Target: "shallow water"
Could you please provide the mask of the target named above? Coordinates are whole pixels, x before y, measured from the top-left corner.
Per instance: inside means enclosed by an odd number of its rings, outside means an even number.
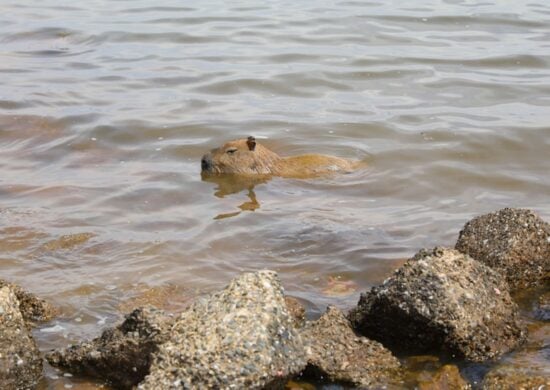
[[[150,288],[162,297],[175,286],[183,300],[223,286],[239,272],[268,268],[278,270],[288,293],[308,301],[312,313],[332,303],[347,308],[356,302],[360,291],[382,281],[395,267],[422,247],[453,245],[463,224],[473,216],[507,206],[531,208],[548,221],[550,217],[548,162],[550,151],[550,5],[542,1],[497,2],[453,1],[373,2],[339,1],[294,2],[286,1],[259,2],[95,1],[67,5],[59,0],[25,1],[3,0],[0,23],[0,274],[62,307],[63,316],[35,333],[43,350],[94,336],[98,328],[117,320],[127,300],[138,299]],[[313,180],[274,179],[266,183],[202,182],[199,159],[204,152],[228,140],[250,135],[282,155],[316,152],[363,160],[370,166],[354,173]],[[61,388],[75,378],[59,378],[50,372],[43,388]]]

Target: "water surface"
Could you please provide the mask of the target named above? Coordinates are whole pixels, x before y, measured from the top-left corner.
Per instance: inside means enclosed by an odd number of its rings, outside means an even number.
[[[322,1],[311,2],[277,1],[266,2],[92,1],[81,3],[3,0],[0,10],[0,274],[62,307],[63,316],[35,333],[42,349],[56,348],[97,334],[99,328],[113,324],[132,300],[156,299],[176,290],[182,301],[219,288],[240,272],[268,268],[278,270],[288,293],[303,299],[313,313],[332,303],[347,308],[357,301],[359,292],[385,279],[402,261],[424,246],[453,245],[463,224],[471,217],[507,206],[530,208],[550,220],[548,161],[550,153],[550,5],[542,1],[426,1],[392,2]],[[201,181],[200,158],[203,153],[228,140],[251,135],[281,155],[318,152],[367,161],[369,167],[353,173],[312,180],[277,179],[252,185]],[[43,388],[61,388],[77,381],[49,371]],[[330,290],[339,280],[351,290]]]

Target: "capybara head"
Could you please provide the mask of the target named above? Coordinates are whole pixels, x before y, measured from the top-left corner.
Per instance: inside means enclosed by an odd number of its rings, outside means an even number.
[[[246,139],[241,139],[228,142],[222,146],[214,149],[202,157],[201,164],[202,173],[235,174],[273,174],[275,166],[280,158],[277,154],[257,143],[254,137],[251,136]]]

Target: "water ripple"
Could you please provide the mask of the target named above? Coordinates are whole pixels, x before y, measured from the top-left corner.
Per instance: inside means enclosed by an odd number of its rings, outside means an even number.
[[[85,2],[66,5],[57,0],[34,3],[6,0],[0,18],[0,219],[0,247],[5,255],[0,265],[2,276],[36,288],[36,292],[64,304],[69,313],[83,311],[88,319],[81,325],[63,323],[67,336],[91,333],[99,319],[116,318],[119,302],[132,284],[158,285],[179,284],[201,291],[223,286],[235,273],[270,267],[279,270],[288,291],[322,308],[325,304],[353,305],[358,293],[340,300],[323,295],[328,277],[345,276],[364,289],[378,282],[421,246],[453,245],[460,227],[472,216],[506,206],[531,207],[548,219],[550,188],[547,164],[550,148],[550,6],[543,2],[467,2],[428,0],[422,2],[320,1],[313,3],[282,0],[250,5],[211,0],[184,6],[175,1]],[[315,180],[290,180],[214,182],[201,180],[199,160],[204,153],[227,140],[252,135],[283,156],[317,152],[366,161],[368,168],[351,174]],[[80,232],[94,237],[79,247],[44,251],[44,244]],[[53,347],[68,342],[62,335],[51,334],[40,339]]]

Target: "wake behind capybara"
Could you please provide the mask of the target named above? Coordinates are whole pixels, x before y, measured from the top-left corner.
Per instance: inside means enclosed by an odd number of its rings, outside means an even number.
[[[287,157],[283,157],[256,142],[254,136],[246,139],[240,139],[228,142],[203,156],[201,162],[202,173],[254,175],[267,175],[291,178],[307,178],[321,176],[339,172],[345,173],[353,171],[360,166],[360,162],[332,156],[317,154],[309,154]]]

